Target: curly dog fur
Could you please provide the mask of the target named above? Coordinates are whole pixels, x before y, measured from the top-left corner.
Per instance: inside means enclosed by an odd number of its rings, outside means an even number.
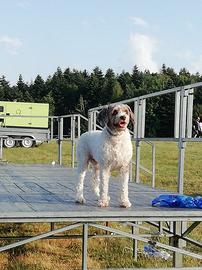
[[[91,163],[93,168],[92,188],[98,199],[99,207],[108,207],[110,199],[108,192],[109,180],[111,171],[115,169],[120,171],[122,177],[120,185],[120,206],[126,208],[131,206],[128,196],[129,169],[132,156],[132,145],[129,131],[127,127],[130,120],[134,123],[134,115],[128,105],[112,105],[104,107],[98,116],[98,121],[106,125],[102,131],[92,131],[84,133],[80,138],[77,147],[78,175],[78,184],[76,190],[76,201],[83,204],[85,201],[83,190],[85,174],[89,163]]]

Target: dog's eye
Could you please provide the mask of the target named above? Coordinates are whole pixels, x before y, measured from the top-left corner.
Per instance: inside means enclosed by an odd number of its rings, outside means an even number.
[[[112,113],[112,115],[117,115],[118,113],[117,109],[116,111],[115,109]]]

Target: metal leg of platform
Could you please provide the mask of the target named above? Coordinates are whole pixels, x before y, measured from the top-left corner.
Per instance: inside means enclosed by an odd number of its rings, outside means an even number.
[[[87,253],[88,237],[88,225],[86,222],[84,225],[83,223],[83,228],[82,243],[82,270],[87,270]]]
[[[137,261],[138,249],[138,241],[137,239],[133,239],[133,257],[135,261]],[[136,236],[139,232],[139,228],[134,226],[132,226],[132,234],[136,234]],[[138,225],[138,222],[133,222],[137,225]]]
[[[182,246],[182,240],[178,237],[175,235],[181,235],[182,233],[182,222],[176,221],[174,221],[173,224],[173,231],[174,235],[172,239],[171,243],[174,247],[181,248]],[[173,267],[182,267],[183,261],[183,255],[177,252],[174,252],[173,259]]]
[[[53,222],[51,222],[50,226],[51,224],[51,230],[52,232],[55,228],[55,223]]]

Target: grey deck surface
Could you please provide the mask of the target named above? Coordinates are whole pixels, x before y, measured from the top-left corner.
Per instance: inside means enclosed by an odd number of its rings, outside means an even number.
[[[202,211],[199,209],[182,209],[151,207],[151,201],[160,194],[166,193],[166,191],[157,190],[149,187],[133,183],[129,183],[129,194],[130,200],[133,206],[129,209],[120,208],[118,199],[119,189],[119,182],[111,178],[110,185],[110,207],[106,208],[101,208],[97,206],[97,202],[91,190],[88,175],[85,184],[85,192],[86,204],[82,205],[75,203],[74,199],[76,179],[76,170],[69,168],[47,165],[18,165],[4,164],[0,166],[0,222],[30,222],[79,221],[114,221],[159,220],[194,220],[202,221]]]

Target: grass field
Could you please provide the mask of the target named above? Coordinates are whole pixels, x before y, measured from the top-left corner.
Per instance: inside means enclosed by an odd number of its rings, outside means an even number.
[[[81,269],[81,239],[73,240],[45,240],[34,242],[7,252],[0,253],[0,270],[52,270]],[[131,240],[125,239],[92,239],[89,240],[88,251],[88,267],[94,269],[98,268],[139,267],[164,267],[173,265],[171,261],[167,262],[161,259],[157,259],[145,257],[142,251],[144,246],[140,243],[138,247],[138,262],[134,261],[132,255],[132,244]],[[176,190],[177,186],[177,173],[178,149],[176,143],[159,143],[156,144],[156,185],[167,190]],[[3,159],[15,163],[43,163],[50,164],[58,159],[57,144],[53,142],[47,144],[45,143],[37,147],[29,149],[20,148],[8,149],[3,149]],[[201,185],[202,175],[201,163],[202,165],[202,147],[201,143],[188,143],[186,149],[184,190],[186,194],[195,195],[197,194],[202,195]],[[0,227],[1,235],[13,236],[32,234],[38,234],[49,229],[50,224],[2,224]],[[151,168],[151,146],[144,143],[142,145],[141,164],[148,168]],[[68,142],[63,142],[63,164],[71,166],[71,144]],[[193,238],[200,241],[202,240],[202,227],[200,224],[192,233]],[[201,266],[201,261],[187,257],[184,261],[186,266]],[[141,181],[147,184],[151,184],[151,177],[141,172]],[[189,245],[188,247],[194,252],[202,253],[200,249]],[[129,227],[124,227],[119,224],[113,224],[116,228],[120,226],[127,231]],[[2,241],[2,245],[6,243]]]

